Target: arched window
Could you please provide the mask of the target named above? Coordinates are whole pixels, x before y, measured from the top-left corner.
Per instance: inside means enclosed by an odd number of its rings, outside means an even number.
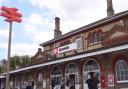
[[[57,76],[61,75],[61,71],[60,67],[56,66],[52,69],[51,74],[51,76]]]
[[[77,66],[74,64],[73,63],[69,64],[66,66],[66,71],[65,71],[65,83],[66,83],[66,87],[70,87],[68,85],[71,85],[72,87],[75,87],[73,89],[79,89],[79,74],[78,74],[78,69]],[[71,81],[69,82],[69,81]],[[69,84],[70,83],[70,84]]]
[[[124,81],[128,81],[128,64],[123,60],[118,60],[115,66],[116,72],[116,74],[117,82]]]
[[[77,66],[74,64],[69,64],[66,68],[66,74],[70,74],[78,72]]]
[[[100,79],[100,68],[98,64],[95,60],[90,60],[86,62],[83,67],[83,85],[84,89],[88,89],[88,86],[86,82],[88,78],[88,73],[92,71],[95,73],[95,77],[97,77],[100,81],[99,77]],[[100,88],[101,87],[97,88],[100,89]],[[99,85],[100,87],[100,84]]]
[[[51,88],[49,89],[53,89],[53,86],[55,89],[61,86],[60,82],[62,79],[62,75],[61,68],[58,66],[54,66],[51,71],[51,82],[50,80],[51,84]]]
[[[85,63],[84,67],[84,71],[90,71],[99,70],[99,65],[95,62],[97,61],[91,60],[90,60],[86,63]]]

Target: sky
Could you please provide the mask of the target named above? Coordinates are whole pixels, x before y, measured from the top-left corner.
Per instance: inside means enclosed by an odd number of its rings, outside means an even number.
[[[21,13],[22,13],[22,22],[20,23],[13,22],[13,24],[12,31],[13,29],[12,36],[11,55],[11,56],[18,55],[20,56],[25,55],[34,56],[37,51],[38,48],[42,48],[42,47],[38,45],[49,40],[53,39],[54,29],[55,28],[54,23],[54,19],[55,17],[59,17],[60,19],[60,28],[62,32],[62,34],[64,34],[68,32],[76,29],[83,26],[88,24],[106,17],[107,16],[106,9],[107,9],[106,0],[0,0],[0,6],[15,7],[19,9],[18,11]],[[7,58],[8,40],[9,23],[5,22],[3,17],[0,16],[0,60],[6,58]],[[128,0],[113,0],[113,5],[115,13],[118,13],[123,11],[128,10]]]

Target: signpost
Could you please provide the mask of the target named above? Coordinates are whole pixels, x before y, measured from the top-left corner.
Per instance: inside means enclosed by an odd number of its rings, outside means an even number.
[[[0,16],[2,16],[6,18],[5,21],[8,22],[9,22],[9,34],[8,47],[7,63],[7,69],[6,74],[7,72],[6,77],[6,85],[5,89],[10,89],[9,86],[10,85],[9,82],[9,77],[10,65],[10,61],[11,47],[11,42],[12,28],[12,22],[15,22],[13,21],[20,23],[22,20],[19,18],[22,17],[22,14],[18,12],[17,13],[18,9],[16,8],[10,8],[3,6],[1,8],[0,6],[1,13],[0,11]]]

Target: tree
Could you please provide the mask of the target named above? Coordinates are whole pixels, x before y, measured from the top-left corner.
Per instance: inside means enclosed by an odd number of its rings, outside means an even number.
[[[26,56],[21,56],[20,61],[20,67],[23,67],[30,66],[31,62],[31,56],[30,58],[27,54]]]
[[[20,68],[26,67],[31,65],[31,57],[27,56],[29,55],[19,56],[16,55],[10,58],[10,70],[14,70]],[[4,59],[0,61],[0,73],[6,72],[7,61]]]
[[[0,62],[0,73],[6,72],[7,63],[6,59],[2,59]]]

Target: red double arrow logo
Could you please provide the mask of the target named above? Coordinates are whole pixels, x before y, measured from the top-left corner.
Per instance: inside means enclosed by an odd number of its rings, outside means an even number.
[[[19,18],[22,17],[22,14],[18,12],[17,13],[18,9],[16,8],[10,8],[3,6],[0,8],[1,12],[0,15],[6,18],[5,21],[10,22],[11,22],[15,21],[20,23],[22,20]]]

